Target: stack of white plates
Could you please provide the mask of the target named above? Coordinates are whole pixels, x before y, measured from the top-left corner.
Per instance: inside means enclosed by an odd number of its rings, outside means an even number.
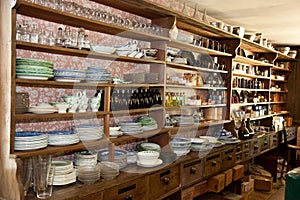
[[[112,82],[111,81],[112,77],[109,71],[101,67],[97,67],[98,66],[94,67],[88,67],[86,74],[86,81],[89,82],[106,83]]]
[[[50,62],[45,60],[41,60],[28,58],[17,58],[16,61],[16,74],[18,78],[30,79],[37,80],[46,80],[49,78],[53,77],[53,63]]]
[[[99,165],[96,165],[92,166],[79,166],[77,171],[78,173],[78,180],[82,182],[87,184],[91,184],[99,180],[100,178],[100,167]]]
[[[53,162],[52,160],[52,165],[56,166],[55,167],[54,176],[53,185],[65,185],[76,182],[76,172],[71,161],[63,160],[54,160]]]
[[[54,77],[56,81],[67,82],[80,82],[80,81],[85,79],[86,73],[86,71],[85,70],[71,69],[55,69],[54,72]]]
[[[48,114],[56,112],[58,112],[58,108],[56,108],[56,107],[49,104],[38,104],[38,105],[30,107],[28,111],[36,114]]]
[[[96,124],[92,124],[94,125],[78,125],[73,127],[74,131],[79,134],[80,140],[83,141],[90,141],[102,139],[104,135],[103,128],[104,127]]]
[[[14,150],[32,150],[39,149],[47,147],[48,143],[48,134],[41,132],[17,132],[16,131],[15,136]]]
[[[120,127],[110,127],[110,138],[116,138],[123,135],[123,133],[124,132],[120,131]]]
[[[140,122],[126,121],[128,122],[122,122],[118,125],[121,127],[120,129],[124,134],[129,135],[133,135],[143,132],[143,130],[142,126]]]
[[[50,131],[52,132],[48,132],[48,144],[50,145],[54,145],[58,146],[63,145],[68,145],[75,144],[79,142],[79,134],[74,132],[75,131]]]
[[[80,152],[76,152],[75,155],[74,161],[75,165],[80,166],[93,166],[97,164],[97,160],[98,156],[97,152],[86,151],[82,151]]]

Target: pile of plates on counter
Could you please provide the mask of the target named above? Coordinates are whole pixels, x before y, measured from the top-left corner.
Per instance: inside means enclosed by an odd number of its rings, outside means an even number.
[[[127,122],[122,122],[118,125],[121,127],[120,129],[124,134],[129,135],[133,135],[143,132],[142,124],[139,122],[129,121],[125,121]]]
[[[123,150],[114,150],[114,163],[118,164],[120,169],[125,168],[127,165],[127,151]],[[109,151],[108,149],[105,149],[98,151],[98,160],[102,162],[105,161],[109,161]]]
[[[98,156],[97,152],[87,151],[80,151],[82,152],[77,152],[73,155],[75,155],[74,162],[76,166],[93,166],[97,164],[97,160]]]
[[[64,145],[69,145],[78,143],[80,141],[79,138],[79,134],[73,131],[50,131],[52,132],[48,132],[48,144],[51,145],[57,146]]]
[[[54,78],[56,81],[65,82],[79,82],[85,79],[86,73],[86,71],[85,70],[73,69],[54,69]]]
[[[35,106],[33,106],[28,109],[28,111],[36,114],[48,114],[58,112],[58,108],[49,104],[38,104]]]
[[[54,160],[50,163],[55,166],[54,174],[53,185],[59,186],[61,185],[65,185],[76,182],[76,172],[71,161],[65,160]]]
[[[86,165],[82,166],[79,166],[77,170],[78,176],[78,180],[86,184],[91,184],[99,180],[100,179],[100,175],[101,169],[99,165]]]
[[[53,77],[53,63],[49,62],[50,61],[36,59],[26,58],[17,58],[16,61],[16,74],[17,78],[29,79],[36,80],[46,80]]]
[[[190,152],[191,148],[191,140],[187,138],[176,137],[172,137],[170,140],[170,144],[172,148],[174,153],[178,156],[182,156],[188,154]]]
[[[47,147],[48,143],[48,134],[43,132],[17,132],[15,133],[14,144],[14,150],[32,150],[39,149]]]
[[[145,131],[154,130],[158,128],[158,126],[156,120],[151,117],[147,116],[143,116],[139,118],[138,119],[137,121],[141,123],[142,127],[143,130]]]
[[[111,75],[109,71],[101,67],[96,66],[94,67],[88,67],[87,71],[86,72],[86,78],[85,78],[87,82],[105,83],[110,83],[112,79]]]
[[[80,135],[79,136],[79,137],[81,141],[92,141],[102,139],[104,135],[103,126],[95,124],[90,125],[88,124],[84,124],[82,125],[77,125],[73,127],[73,130]]]

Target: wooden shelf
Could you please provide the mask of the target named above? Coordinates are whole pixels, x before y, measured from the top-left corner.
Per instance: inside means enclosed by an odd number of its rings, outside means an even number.
[[[180,88],[191,89],[206,90],[227,90],[227,87],[201,87],[191,86],[175,85],[171,85],[169,84],[165,86],[168,88]]]
[[[281,112],[277,112],[271,115],[275,116],[284,115],[290,114],[290,112],[288,111],[279,111]]]
[[[269,48],[261,45],[255,42],[253,42],[247,39],[243,38],[241,44],[241,48],[252,52],[259,53],[279,53],[276,50],[272,49]]]
[[[191,70],[201,72],[218,73],[223,74],[227,74],[228,72],[229,71],[222,70],[218,70],[206,68],[204,68],[193,66],[183,64],[179,64],[171,62],[167,62],[167,65],[170,67],[178,69],[187,70]]]
[[[15,115],[15,120],[21,122],[28,122],[30,123],[34,121],[40,122],[38,121],[52,121],[65,120],[84,119],[89,119],[99,117],[105,117],[103,116],[110,113],[106,112],[86,112],[82,113],[76,112],[78,113],[68,113],[60,114],[62,113],[43,114],[36,114],[32,113],[18,114]]]
[[[270,102],[270,104],[286,104],[288,102],[282,101],[280,102]]]
[[[269,102],[259,102],[257,103],[233,103],[230,105],[235,106],[244,106],[259,105],[265,105],[271,103]]]
[[[288,93],[288,91],[278,91],[270,90],[271,93]]]
[[[59,24],[63,24],[75,27],[81,27],[92,31],[104,33],[132,39],[146,41],[150,42],[155,41],[169,41],[169,38],[151,34],[129,29],[129,28],[124,27],[106,23],[87,18],[79,16],[69,13],[53,9],[21,0],[18,0],[16,7],[18,14],[20,14],[31,17],[42,19],[48,21],[54,22]]]
[[[262,92],[269,92],[269,90],[267,89],[256,89],[242,88],[232,88],[232,90],[240,91],[241,90],[253,91]]]
[[[286,55],[280,52],[277,52],[278,54],[277,60],[284,61],[296,61],[296,59],[291,57],[291,56]]]
[[[133,114],[148,113],[154,111],[162,110],[165,108],[161,106],[156,106],[158,107],[144,108],[138,109],[122,110],[114,111],[110,111],[110,115],[116,116],[121,115],[129,115]]]
[[[271,77],[261,76],[247,74],[237,73],[233,71],[233,74],[231,75],[236,76],[249,78],[264,79],[269,80],[270,78]]]
[[[278,71],[291,72],[291,70],[278,67],[274,66],[271,68],[271,70]]]
[[[42,149],[35,150],[21,151],[15,151],[13,154],[9,155],[13,158],[23,158],[40,155],[49,154],[55,154],[59,155],[70,152],[85,150],[100,149],[101,149],[101,146],[105,146],[109,144],[110,143],[106,138],[102,138],[104,139],[93,141],[88,141],[90,142],[84,141],[86,142],[80,142],[76,144],[63,146],[47,146],[46,148]]]
[[[239,56],[237,55],[233,60],[234,62],[238,62],[251,65],[264,66],[273,67],[274,65],[270,63],[267,63],[252,59],[241,56]]]
[[[263,119],[274,116],[271,114],[267,115],[261,116],[260,117],[250,118],[251,121]]]
[[[289,81],[285,80],[281,80],[275,79],[271,79],[271,81],[276,82],[280,82],[287,83]]]
[[[224,107],[226,107],[226,104],[212,104],[210,105],[193,105],[177,106],[173,106],[165,107],[165,109],[166,111],[179,110],[191,109],[206,108]]]
[[[194,45],[179,41],[173,40],[167,44],[170,47],[177,48],[183,50],[191,52],[206,54],[208,54],[214,56],[224,56],[231,57],[232,55],[232,54],[214,50],[202,47],[199,47]]]
[[[152,87],[150,88],[157,87],[164,87],[164,84],[111,84],[110,86],[113,88],[119,89],[120,88],[148,88]]]
[[[164,64],[165,62],[163,61],[151,59],[137,58],[133,58],[125,56],[120,56],[112,54],[108,54],[92,52],[93,51],[74,49],[61,47],[57,46],[53,46],[45,45],[34,43],[19,41],[16,42],[16,47],[19,49],[29,50],[32,51],[48,53],[64,55],[71,56],[75,56],[79,57],[90,58],[108,60],[118,61],[123,62],[127,62],[145,64],[152,64],[150,63],[159,64]]]

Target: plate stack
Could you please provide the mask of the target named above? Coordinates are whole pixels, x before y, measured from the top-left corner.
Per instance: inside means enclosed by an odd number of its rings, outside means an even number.
[[[174,153],[178,156],[182,156],[188,154],[190,152],[191,146],[191,140],[187,138],[176,137],[172,137],[170,141],[170,143]]]
[[[59,186],[60,185],[65,185],[76,182],[76,172],[71,161],[63,160],[53,160],[51,164],[55,166],[54,176],[53,185]]]
[[[79,134],[73,131],[50,131],[52,132],[48,132],[48,144],[51,145],[55,146],[68,145],[75,144],[79,142]]]
[[[54,78],[56,81],[65,82],[80,82],[80,81],[85,79],[86,73],[86,71],[85,70],[71,69],[55,69],[54,72]]]
[[[113,162],[106,161],[102,161],[104,162],[99,163],[99,165],[101,169],[101,174],[102,178],[107,179],[105,180],[110,180],[114,178],[119,175],[119,170],[120,168],[118,164]]]
[[[110,72],[107,70],[101,67],[88,67],[86,74],[86,81],[88,82],[105,83],[110,83],[112,78]]]
[[[156,120],[150,117],[146,116],[141,116],[143,117],[140,117],[137,121],[141,123],[142,125],[142,129],[145,131],[154,130],[158,128],[158,126]]]
[[[142,124],[140,122],[128,121],[126,122],[122,122],[118,125],[121,127],[120,129],[124,134],[129,135],[133,135],[143,132]]]
[[[118,127],[110,127],[110,138],[116,138],[123,135],[123,133],[124,132],[120,131],[120,127],[116,126]]]
[[[14,150],[32,150],[39,149],[47,147],[48,143],[48,134],[47,134],[43,132],[16,132],[14,142],[15,140],[14,146]]]
[[[94,125],[78,125],[73,127],[73,130],[80,135],[79,136],[79,137],[81,141],[92,141],[102,139],[104,135],[103,128],[104,127],[96,124],[92,124]]]
[[[78,180],[86,184],[92,184],[100,179],[100,166],[98,165],[93,165],[95,166],[89,165],[91,166],[84,165],[86,166],[79,166],[77,171],[78,175]]]
[[[97,164],[97,158],[98,154],[96,152],[88,151],[82,151],[80,152],[76,152],[75,155],[74,162],[76,166],[93,166]]]
[[[36,80],[46,80],[49,78],[53,77],[53,63],[50,62],[45,60],[41,60],[28,58],[17,58],[16,61],[16,74],[17,78],[29,79]]]
[[[175,117],[171,117],[176,121],[177,126],[185,126],[192,125],[194,124],[194,120],[192,116],[173,116]]]
[[[30,107],[28,110],[30,112],[37,114],[48,114],[56,112],[58,112],[58,109],[56,107],[49,104],[38,104],[38,105]]]
[[[121,169],[126,167],[127,165],[127,151],[123,150],[115,150],[114,153],[114,162],[119,165],[120,170]],[[102,162],[103,161],[108,161],[109,159],[109,150],[107,149],[102,150],[98,151],[98,160]]]

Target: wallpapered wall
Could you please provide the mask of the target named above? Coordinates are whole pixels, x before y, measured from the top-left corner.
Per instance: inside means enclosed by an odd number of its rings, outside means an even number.
[[[100,66],[109,70],[112,75],[122,78],[124,73],[143,73],[149,71],[149,65],[114,61],[109,61],[98,59],[94,59],[89,57],[83,58],[72,56],[65,56],[53,54],[36,52],[17,49],[17,58],[31,58],[42,59],[50,61],[54,64],[54,69],[66,69],[70,68],[81,69],[85,69],[90,66]],[[17,86],[17,92],[28,92],[30,105],[31,106],[38,104],[62,101],[61,97],[65,95],[70,95],[75,94],[78,90],[75,83],[74,89],[72,89],[24,87]],[[71,127],[77,124],[83,124],[104,123],[102,118],[97,119],[96,114],[94,119],[82,120],[69,120],[45,122],[39,122],[21,123],[16,125],[16,131],[41,131],[45,132],[55,130],[70,130]],[[92,44],[106,45],[109,46],[122,45],[130,41],[130,39],[85,30]],[[128,13],[92,2],[83,0],[72,0],[73,2],[86,7],[102,10],[112,14],[142,22],[150,22],[150,20]],[[55,23],[19,15],[17,15],[17,22],[22,24],[23,20],[27,20],[31,26],[34,23],[36,23],[40,31],[44,30],[48,34],[52,31],[56,34],[59,27],[65,28],[65,25]],[[183,8],[183,4],[172,0],[165,1],[157,0],[151,0],[154,2],[171,8],[177,11],[181,11]],[[133,119],[138,116],[129,116],[116,119],[112,118],[111,121],[111,125],[115,125],[116,122]],[[140,40],[138,46],[142,48],[150,47],[149,43],[141,41]],[[186,7],[185,13],[190,16],[194,13],[194,9]],[[93,96],[97,90],[88,90],[87,92],[88,96]],[[135,144],[129,144],[126,146],[120,148],[133,148]],[[71,29],[76,29],[79,27],[71,27]]]

